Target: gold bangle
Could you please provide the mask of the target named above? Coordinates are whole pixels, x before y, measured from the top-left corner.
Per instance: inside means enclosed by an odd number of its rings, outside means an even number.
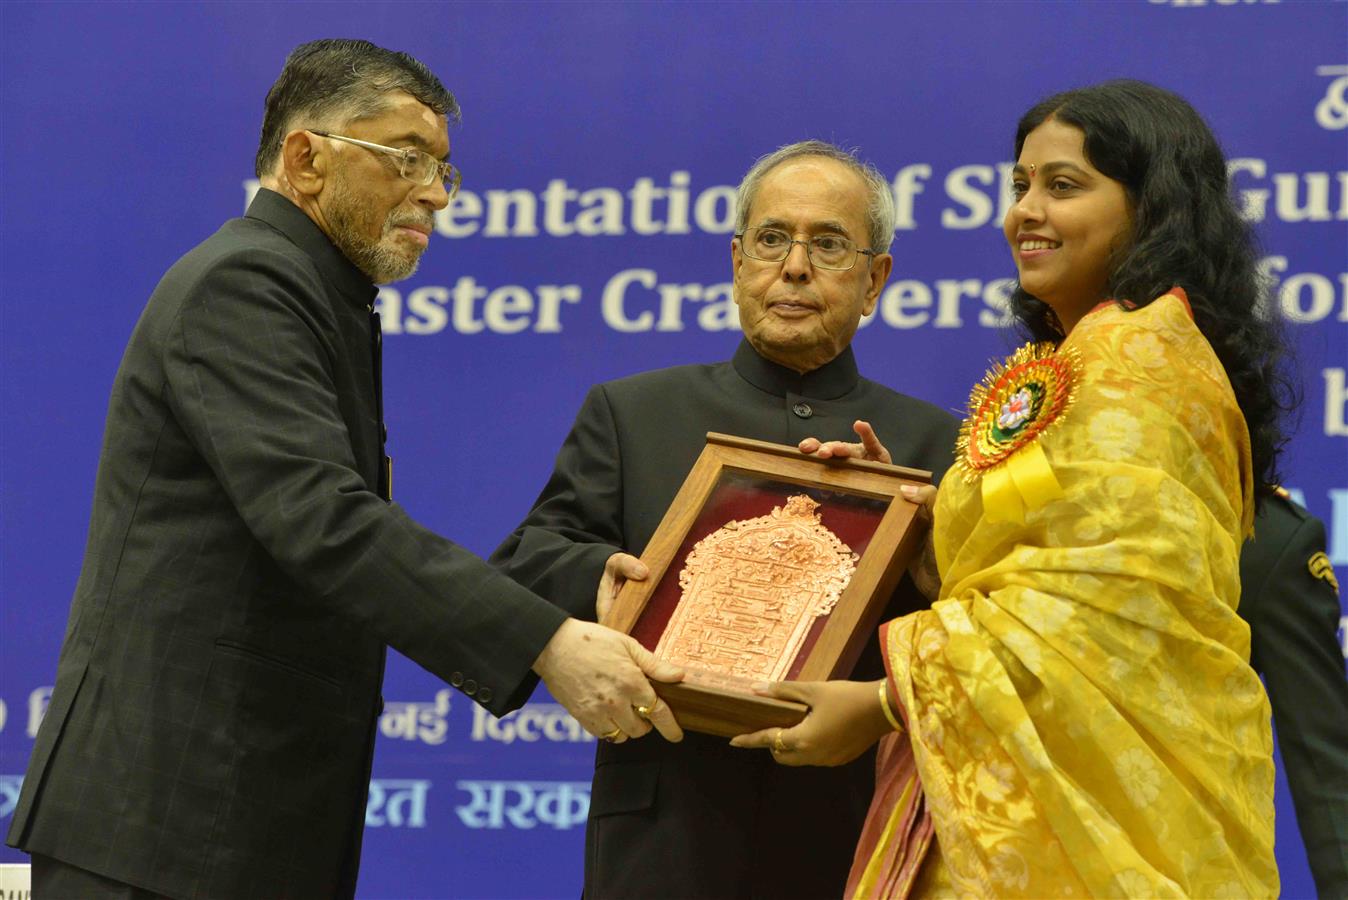
[[[904,731],[903,727],[896,717],[891,708],[888,698],[887,681],[881,681],[879,685],[879,700],[881,708],[887,720],[895,731]]]

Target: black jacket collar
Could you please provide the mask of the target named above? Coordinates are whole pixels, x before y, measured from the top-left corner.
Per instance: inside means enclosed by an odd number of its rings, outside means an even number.
[[[758,354],[746,339],[742,339],[731,362],[735,371],[748,382],[763,391],[778,396],[799,395],[822,400],[833,400],[853,390],[859,382],[859,375],[853,352],[849,344],[838,356],[818,369],[801,374],[770,361]]]
[[[364,308],[372,303],[377,291],[370,279],[347,258],[309,217],[294,204],[279,194],[263,188],[258,190],[244,217],[259,220],[278,230],[314,260],[320,271],[350,302]]]

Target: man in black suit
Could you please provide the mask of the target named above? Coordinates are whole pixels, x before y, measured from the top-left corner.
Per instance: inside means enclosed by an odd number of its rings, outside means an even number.
[[[514,578],[559,603],[573,616],[590,619],[605,608],[625,579],[645,577],[636,555],[642,552],[704,443],[705,432],[716,431],[794,445],[807,436],[843,438],[860,417],[880,424],[897,462],[942,472],[951,462],[957,422],[945,412],[860,377],[850,344],[862,315],[871,313],[893,265],[888,250],[895,229],[892,196],[885,178],[844,151],[819,142],[804,142],[762,158],[739,187],[737,233],[731,245],[736,302],[745,336],[731,362],[654,371],[597,386],[590,391],[533,511],[491,558]],[[841,892],[873,787],[873,754],[837,769],[787,769],[766,755],[732,749],[724,739],[692,734],[678,746],[650,740],[604,743],[598,748],[587,834],[584,895],[591,900],[615,897],[835,897]],[[906,579],[887,612],[895,616],[925,602]],[[883,671],[878,646],[871,646],[858,666],[858,677],[879,678]]]
[[[1325,551],[1325,526],[1280,490],[1264,500],[1256,518],[1254,538],[1243,547],[1240,562],[1242,590],[1239,613],[1251,626],[1251,665],[1263,675],[1272,708],[1282,757],[1308,859],[1320,898],[1348,899],[1348,688],[1343,655],[1333,639],[1341,616],[1337,582]]]
[[[51,696],[7,840],[32,853],[34,894],[48,897],[331,897],[354,893],[386,645],[391,645],[498,715],[521,704],[541,676],[558,699],[594,734],[641,734],[652,724],[676,739],[679,729],[644,677],[679,677],[623,635],[574,619],[410,519],[389,497],[374,285],[410,276],[428,242],[434,215],[457,189],[458,173],[448,162],[448,120],[457,116],[457,103],[424,64],[362,41],[317,41],[295,49],[268,96],[256,169],[263,186],[242,219],[234,219],[172,267],[152,295],[126,349],[110,401],[86,553]],[[648,721],[632,707],[653,706]]]

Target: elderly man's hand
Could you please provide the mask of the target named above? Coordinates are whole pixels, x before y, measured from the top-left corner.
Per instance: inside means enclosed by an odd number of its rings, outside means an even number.
[[[681,681],[684,673],[676,666],[659,660],[632,638],[599,625],[568,618],[561,626],[535,662],[533,669],[543,680],[552,694],[592,735],[615,742],[644,735],[653,727],[669,741],[680,741],[684,735],[668,705],[658,698],[647,678],[669,683]]]
[[[860,443],[852,443],[841,441],[822,442],[818,439],[812,437],[802,440],[798,446],[801,452],[823,459],[838,458],[849,458],[874,461],[888,464],[892,462],[890,453],[879,440],[870,424],[862,419],[854,422],[853,429],[860,439]]]
[[[849,458],[891,463],[891,455],[878,438],[869,423],[858,419],[852,427],[861,440],[857,443],[838,441],[822,442],[813,437],[802,440],[798,446],[802,453],[824,459],[835,458]],[[910,564],[909,573],[919,591],[930,601],[936,600],[940,592],[941,580],[936,562],[931,529],[926,536],[922,553]],[[919,505],[918,517],[929,526],[933,523],[933,515],[937,489],[930,485],[903,485],[900,490],[905,499]]]
[[[909,564],[909,573],[919,591],[930,601],[935,601],[939,596],[941,585],[941,578],[937,565],[933,542],[934,528],[929,528],[925,538],[922,553]],[[905,485],[901,486],[900,490],[904,498],[919,505],[917,517],[931,526],[934,522],[934,509],[938,490],[932,485]]]
[[[638,558],[629,554],[620,552],[610,556],[606,562],[596,596],[596,608],[597,618],[600,623],[606,623],[613,603],[621,589],[629,580],[640,581],[648,577],[648,569]]]

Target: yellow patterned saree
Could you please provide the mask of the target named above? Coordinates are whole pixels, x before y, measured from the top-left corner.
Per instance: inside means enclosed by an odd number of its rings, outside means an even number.
[[[1107,303],[1085,317],[1051,357],[1061,378],[1055,407],[1043,377],[1002,385],[989,422],[967,422],[963,466],[947,475],[938,494],[934,538],[943,584],[933,608],[888,623],[882,631],[893,697],[908,729],[887,739],[880,755],[877,792],[848,887],[850,896],[951,895],[985,897],[1272,897],[1280,886],[1273,854],[1273,772],[1269,707],[1261,683],[1248,664],[1248,627],[1237,616],[1239,547],[1252,526],[1253,500],[1248,433],[1223,369],[1194,323],[1183,294],[1177,290],[1134,312]],[[1017,398],[1038,426],[1006,459],[978,444],[980,426],[1024,433]]]

